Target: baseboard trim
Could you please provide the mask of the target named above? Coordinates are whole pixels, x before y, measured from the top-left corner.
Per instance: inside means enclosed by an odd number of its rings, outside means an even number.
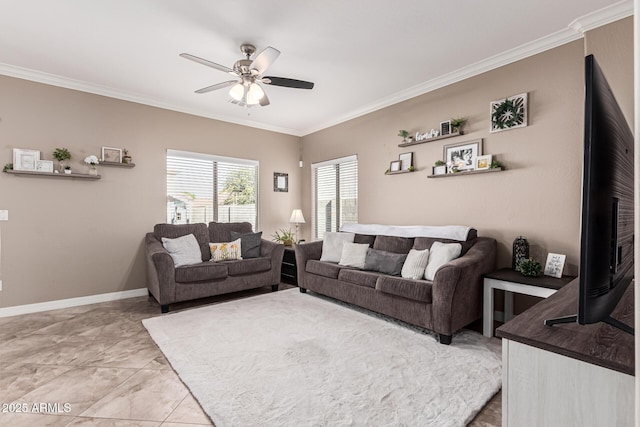
[[[80,297],[71,298],[17,306],[0,308],[0,317],[7,317],[19,315],[46,311],[99,303],[112,301],[149,295],[146,287],[137,289]]]

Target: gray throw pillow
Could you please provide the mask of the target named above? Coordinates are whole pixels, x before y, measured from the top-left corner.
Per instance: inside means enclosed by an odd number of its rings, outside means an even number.
[[[369,248],[367,252],[365,263],[364,270],[375,271],[391,275],[397,276],[401,275],[402,267],[407,257],[407,254],[399,254],[373,249]]]
[[[243,259],[254,258],[260,257],[261,252],[261,238],[262,232],[252,233],[242,233],[231,231],[231,236],[232,240],[241,239],[241,255]]]
[[[162,243],[165,249],[168,251],[174,262],[175,267],[197,264],[202,262],[202,255],[198,241],[192,233],[187,235],[172,239],[162,237]]]

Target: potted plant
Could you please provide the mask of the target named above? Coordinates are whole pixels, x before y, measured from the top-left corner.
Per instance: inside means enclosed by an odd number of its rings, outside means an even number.
[[[403,139],[403,143],[410,142],[406,139],[409,138],[410,138],[409,133],[408,131],[404,130],[399,130],[398,136],[402,137]]]
[[[293,232],[289,229],[284,229],[284,228],[279,230],[273,235],[272,236],[275,241],[283,244],[286,246],[292,246],[294,242],[295,238],[295,236]]]
[[[65,173],[67,173],[64,165],[64,161],[69,160],[72,158],[71,154],[69,150],[65,148],[56,148],[53,153],[53,157],[59,162],[60,171],[65,171]]]
[[[437,175],[446,174],[447,172],[447,168],[445,163],[441,160],[437,160],[433,168],[433,175]]]
[[[72,169],[71,166],[68,165],[64,167],[64,173],[66,174],[70,174],[72,173]]]
[[[127,164],[131,163],[132,159],[132,157],[128,154],[128,150],[127,149],[123,149],[123,152],[122,163]]]
[[[85,157],[84,162],[90,166],[89,173],[91,175],[97,175],[97,166],[99,163],[97,156],[93,155],[92,155]]]
[[[490,163],[489,169],[502,169],[504,168],[503,164],[500,161],[494,160]]]
[[[466,123],[466,119],[462,118],[453,118],[449,121],[451,121],[451,129],[453,133],[457,132],[461,134],[463,133],[462,130],[463,125]]]
[[[3,168],[3,172],[6,172],[10,170],[13,170],[13,163],[9,163],[5,164]]]
[[[521,261],[519,265],[519,268],[522,275],[531,277],[535,277],[540,275],[542,271],[542,267],[540,263],[536,260],[532,258],[528,258]]]

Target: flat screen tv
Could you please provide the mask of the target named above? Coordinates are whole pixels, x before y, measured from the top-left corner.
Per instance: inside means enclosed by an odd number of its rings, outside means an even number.
[[[610,316],[633,278],[634,258],[634,137],[607,81],[593,55],[585,57],[585,100],[584,143],[579,280],[578,314],[544,321],[545,325],[575,322],[582,325],[604,322],[634,335],[634,329]]]

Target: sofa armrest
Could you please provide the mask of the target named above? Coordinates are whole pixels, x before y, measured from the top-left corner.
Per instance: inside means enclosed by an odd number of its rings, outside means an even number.
[[[483,237],[479,237],[476,242],[465,255],[446,264],[437,271],[432,286],[432,295],[433,303],[432,307],[434,331],[446,335],[450,335],[470,323],[480,318],[482,311],[483,275],[495,270],[496,260],[497,243],[495,239]]]
[[[261,243],[261,257],[270,258],[271,264],[272,280],[272,284],[275,285],[280,283],[281,269],[282,265],[282,261],[284,253],[284,245],[282,244],[271,241],[262,238]]]
[[[321,241],[314,241],[314,242],[299,244],[295,246],[295,252],[297,271],[298,286],[301,288],[305,288],[306,272],[306,264],[308,260],[317,260],[321,259],[323,242]]]
[[[161,305],[166,305],[175,301],[176,286],[175,281],[175,266],[173,260],[160,241],[156,239],[154,233],[147,233],[145,237],[145,254],[147,269],[147,286],[149,290]]]

